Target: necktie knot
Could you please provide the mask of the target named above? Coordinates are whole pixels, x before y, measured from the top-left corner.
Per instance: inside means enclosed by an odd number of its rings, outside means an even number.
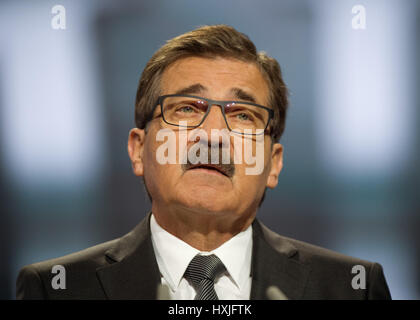
[[[211,255],[205,256],[197,254],[191,261],[184,275],[185,278],[190,281],[197,291],[196,300],[217,300],[218,298],[216,293],[214,289],[214,281],[216,277],[222,274],[226,269],[224,265],[220,259],[215,255]]]

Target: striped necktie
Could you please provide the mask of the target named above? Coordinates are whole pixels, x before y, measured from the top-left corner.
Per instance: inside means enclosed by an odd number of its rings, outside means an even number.
[[[223,273],[226,269],[224,265],[218,257],[214,254],[205,256],[197,254],[191,261],[184,275],[184,276],[193,286],[196,290],[197,294],[196,295],[195,300],[218,300],[218,297],[215,291],[214,286],[214,281],[216,277]]]

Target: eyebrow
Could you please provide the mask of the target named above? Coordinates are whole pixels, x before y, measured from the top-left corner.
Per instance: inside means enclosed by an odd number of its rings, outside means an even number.
[[[205,91],[207,91],[207,88],[201,84],[200,83],[196,83],[187,87],[179,89],[174,93],[180,95],[189,94],[191,95],[203,93]],[[235,87],[230,90],[231,94],[237,99],[254,103],[256,103],[256,98],[251,94],[247,92],[240,88]]]
[[[256,99],[252,94],[248,93],[242,89],[238,88],[233,88],[230,90],[233,95],[238,99],[254,103],[256,103]]]
[[[174,93],[177,94],[181,95],[188,94],[198,94],[202,92],[207,90],[204,86],[199,83],[197,83],[190,86],[180,89]]]

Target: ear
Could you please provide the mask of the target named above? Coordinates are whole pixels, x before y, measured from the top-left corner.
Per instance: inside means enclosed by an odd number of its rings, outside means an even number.
[[[280,143],[275,143],[272,148],[271,157],[271,166],[269,174],[267,180],[266,187],[272,189],[276,187],[278,183],[278,177],[282,169],[283,165],[283,147]]]
[[[132,165],[133,171],[136,176],[143,176],[144,172],[144,167],[143,156],[145,140],[145,131],[142,129],[134,128],[130,130],[128,140],[128,152]]]

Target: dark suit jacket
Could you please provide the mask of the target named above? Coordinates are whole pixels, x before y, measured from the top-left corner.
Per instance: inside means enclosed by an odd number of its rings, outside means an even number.
[[[62,257],[26,266],[21,269],[17,281],[17,299],[156,299],[157,286],[161,279],[152,244],[149,220],[150,213],[131,232],[120,238]],[[268,286],[274,285],[281,289],[289,299],[391,299],[390,293],[382,269],[379,264],[353,258],[322,248],[278,235],[266,227],[256,219],[253,223],[253,247],[251,273],[252,277],[251,299],[267,299],[265,292]],[[351,272],[354,265],[363,265],[366,271],[366,289],[353,289],[351,283],[354,276]],[[54,265],[64,265],[66,280],[66,289],[53,289],[52,278],[57,275],[51,272]]]

